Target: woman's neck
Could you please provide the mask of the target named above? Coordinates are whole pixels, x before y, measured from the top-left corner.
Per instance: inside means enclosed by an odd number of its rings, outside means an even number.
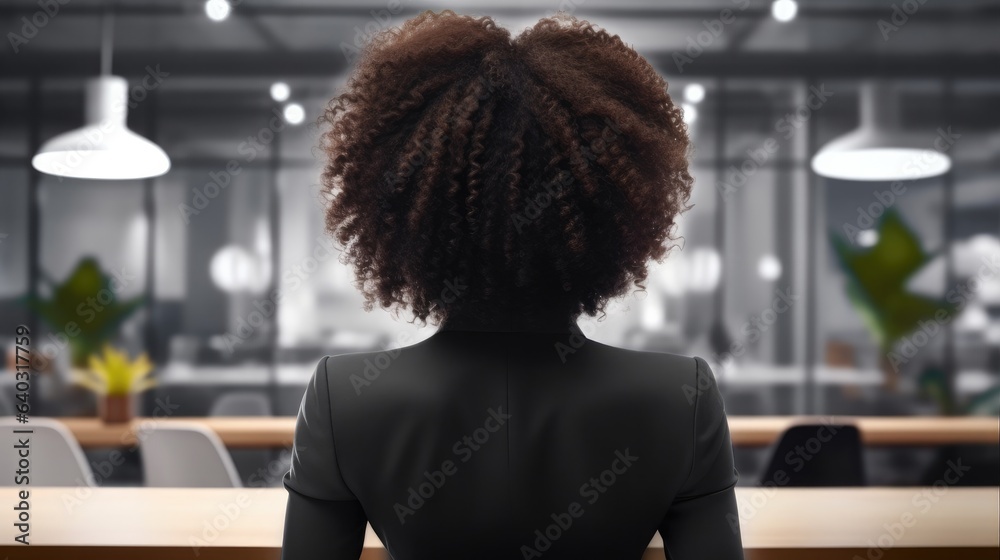
[[[446,318],[440,326],[439,331],[514,332],[541,332],[570,333],[579,331],[576,321],[576,315],[560,310],[543,308],[539,307],[528,310],[511,308],[505,311],[483,312],[477,313],[471,312],[454,313]]]

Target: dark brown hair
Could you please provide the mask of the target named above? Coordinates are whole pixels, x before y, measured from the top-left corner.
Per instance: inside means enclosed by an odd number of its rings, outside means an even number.
[[[662,260],[673,237],[676,216],[686,208],[693,182],[688,170],[689,143],[680,108],[668,96],[666,83],[646,60],[616,37],[587,22],[563,14],[544,19],[514,38],[489,17],[474,18],[447,12],[425,13],[375,36],[365,49],[343,92],[332,100],[321,120],[326,127],[321,145],[328,158],[321,181],[328,200],[327,228],[345,248],[343,258],[355,268],[358,286],[366,298],[366,307],[408,308],[417,320],[437,322],[457,314],[502,312],[542,305],[573,315],[599,313],[609,300],[643,284],[649,259]]]

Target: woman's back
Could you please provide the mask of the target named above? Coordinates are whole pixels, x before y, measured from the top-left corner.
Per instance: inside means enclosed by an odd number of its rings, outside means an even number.
[[[286,522],[285,553],[288,558],[358,558],[365,521],[369,521],[395,560],[466,558],[542,558],[639,559],[656,530],[660,530],[672,559],[741,557],[733,489],[736,479],[724,411],[710,371],[703,360],[666,354],[626,351],[584,339],[579,331],[518,333],[444,329],[421,343],[398,350],[331,357],[322,360],[303,402],[292,469],[285,481],[293,500],[316,498],[315,508],[348,513],[332,523],[290,517]]]
[[[662,260],[676,240],[677,216],[687,208],[694,180],[688,169],[690,146],[681,108],[669,97],[665,80],[620,37],[566,14],[544,18],[515,36],[488,17],[476,17],[426,12],[371,37],[344,87],[326,109],[321,147],[328,158],[321,177],[328,230],[343,248],[341,260],[352,266],[367,307],[399,311],[416,321],[445,325],[432,339],[399,351],[325,358],[303,400],[290,474],[284,558],[357,558],[368,519],[396,560],[492,558],[638,558],[658,528],[663,532],[672,560],[742,558],[735,507],[732,451],[720,397],[704,360],[620,350],[590,342],[571,330],[577,317],[603,313],[611,300],[645,286],[649,260]]]

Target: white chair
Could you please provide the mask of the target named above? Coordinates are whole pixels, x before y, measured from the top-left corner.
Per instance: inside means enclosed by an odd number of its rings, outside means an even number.
[[[170,426],[156,425],[142,430],[138,435],[146,487],[242,487],[240,477],[227,450],[215,432],[197,423],[184,424],[170,422]]]
[[[17,486],[15,479],[21,459],[18,446],[20,440],[28,439],[28,483],[32,486],[95,486],[93,473],[79,444],[70,431],[58,420],[49,418],[31,417],[28,423],[21,424],[13,417],[1,417],[0,422],[0,456],[0,486]],[[32,430],[32,433],[15,433],[14,430]]]
[[[238,391],[224,394],[218,397],[214,403],[210,412],[210,416],[229,416],[250,417],[271,416],[271,402],[267,395],[261,392]],[[260,473],[262,468],[266,472],[273,457],[270,449],[235,449],[230,451],[230,455],[242,479],[254,483],[250,478],[256,473]]]

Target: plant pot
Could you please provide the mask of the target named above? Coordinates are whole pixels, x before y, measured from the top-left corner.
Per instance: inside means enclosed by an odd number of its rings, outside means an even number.
[[[133,399],[131,394],[125,395],[104,395],[99,398],[99,417],[105,423],[125,423],[130,421],[133,417]]]

